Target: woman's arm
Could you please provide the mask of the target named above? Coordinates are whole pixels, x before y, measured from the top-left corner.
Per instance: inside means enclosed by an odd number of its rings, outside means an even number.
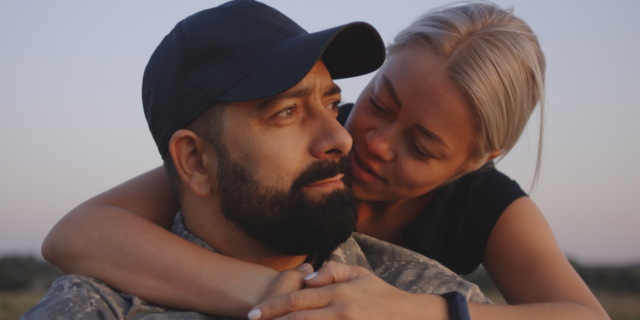
[[[269,268],[236,260],[212,252],[197,246],[168,231],[178,209],[178,202],[169,187],[162,166],[130,180],[79,205],[59,221],[49,233],[42,246],[42,253],[45,258],[65,272],[86,275],[102,280],[118,290],[135,295],[155,304],[219,315],[242,318],[263,297],[269,286],[278,276],[277,272]]]
[[[510,306],[492,306],[471,304],[470,308],[472,319],[487,319],[503,316],[512,316],[521,319],[610,319],[589,289],[569,263],[561,251],[546,220],[534,202],[529,197],[521,197],[508,206],[497,222],[489,238],[483,261],[483,265]]]
[[[471,318],[475,320],[490,319],[609,319],[607,314],[585,284],[570,265],[560,250],[548,224],[535,204],[526,196],[513,202],[500,217],[490,236],[483,264],[510,305],[488,305],[469,303]],[[444,299],[438,296],[426,294],[410,294],[399,290],[383,282],[371,274],[356,267],[335,264],[321,269],[318,276],[307,282],[307,286],[315,288],[291,292],[264,302],[255,307],[261,310],[262,319],[323,319],[330,318],[353,319],[388,319],[448,319]]]

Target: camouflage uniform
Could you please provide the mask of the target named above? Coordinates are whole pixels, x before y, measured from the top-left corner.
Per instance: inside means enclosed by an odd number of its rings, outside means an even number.
[[[371,271],[388,283],[408,292],[441,294],[451,291],[460,291],[469,301],[481,303],[492,303],[480,291],[477,286],[464,280],[437,262],[412,251],[355,232],[349,239],[328,256],[326,261],[331,260],[353,265],[359,265]],[[22,320],[33,319],[182,319],[224,319],[224,318],[192,312],[170,309],[152,305],[137,297],[119,292],[100,281],[90,277],[75,275],[69,275],[58,278],[53,284],[51,288],[38,304],[21,316]],[[172,232],[204,248],[215,251],[211,246],[185,229],[180,212],[175,219]]]

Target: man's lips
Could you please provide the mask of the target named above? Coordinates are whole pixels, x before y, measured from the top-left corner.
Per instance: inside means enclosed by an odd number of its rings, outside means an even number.
[[[349,157],[351,161],[351,170],[352,176],[361,181],[366,182],[372,182],[378,180],[384,180],[377,174],[373,171],[367,163],[362,162],[362,160],[359,156],[355,148],[350,152]]]
[[[332,188],[341,186],[343,184],[342,179],[344,176],[343,172],[336,175],[336,176],[329,178],[317,181],[308,185],[304,187],[307,188],[314,187],[325,188]]]

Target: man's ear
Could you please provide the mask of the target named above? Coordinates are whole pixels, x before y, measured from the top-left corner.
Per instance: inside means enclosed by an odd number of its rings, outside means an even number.
[[[177,131],[173,134],[169,144],[169,151],[173,160],[177,173],[182,181],[192,192],[201,197],[208,197],[211,193],[211,189],[212,178],[216,176],[209,171],[214,167],[209,166],[211,160],[215,160],[208,158],[213,157],[214,152],[205,152],[208,148],[212,147],[207,141],[194,132],[186,129],[182,129]]]

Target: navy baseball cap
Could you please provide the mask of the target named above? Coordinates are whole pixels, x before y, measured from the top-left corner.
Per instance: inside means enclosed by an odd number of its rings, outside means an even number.
[[[323,61],[333,79],[346,78],[370,73],[380,67],[385,58],[385,48],[380,36],[372,26],[363,22],[356,22],[310,34],[282,13],[262,3],[251,0],[234,0],[213,8],[196,13],[179,22],[154,51],[144,72],[142,92],[145,116],[160,153],[164,158],[171,136],[194,120],[208,107],[218,102],[248,101],[274,96],[291,88],[303,79],[319,59]]]

